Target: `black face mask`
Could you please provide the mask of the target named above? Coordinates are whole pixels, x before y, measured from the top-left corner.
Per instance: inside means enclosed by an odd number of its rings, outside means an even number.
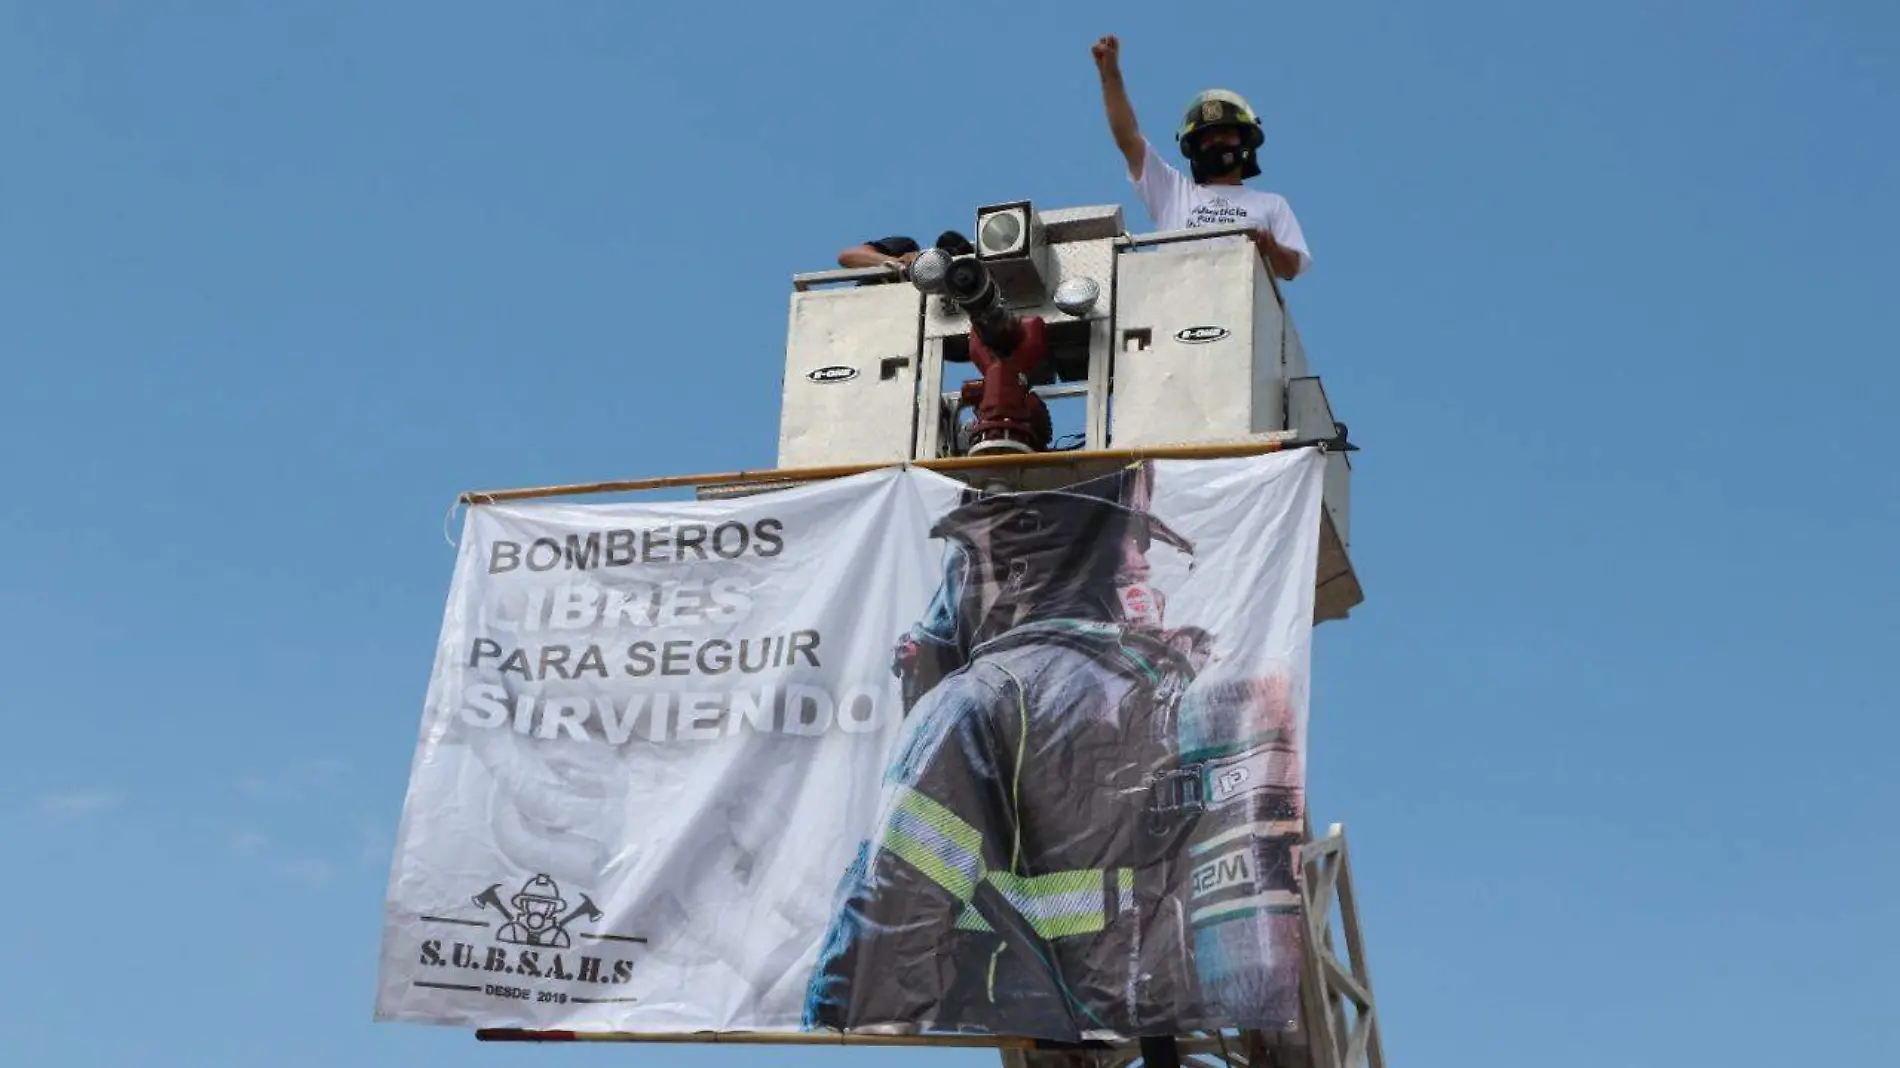
[[[1234,172],[1241,169],[1251,154],[1250,150],[1239,144],[1219,145],[1204,143],[1196,146],[1191,159],[1195,180],[1200,181]]]

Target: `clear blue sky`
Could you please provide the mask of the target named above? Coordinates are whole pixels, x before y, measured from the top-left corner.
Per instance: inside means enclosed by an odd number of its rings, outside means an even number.
[[[1892,434],[1900,225],[1900,18],[1890,3],[1192,4],[1001,5],[561,3],[100,4],[66,1],[0,6],[1,649],[0,908],[12,921],[0,971],[0,1033],[20,1065],[749,1064],[748,1049],[481,1047],[463,1032],[371,1023],[380,903],[452,556],[442,517],[457,490],[758,466],[772,462],[788,278],[858,238],[963,225],[980,202],[1120,203],[1144,226],[1103,123],[1088,44],[1115,31],[1140,117],[1159,134],[1204,84],[1244,91],[1266,115],[1265,185],[1291,198],[1317,259],[1290,294],[1309,352],[1357,440],[1353,541],[1369,602],[1317,638],[1312,774],[1317,818],[1348,822],[1393,1065],[1876,1064],[1900,1049],[1895,659],[1900,493]],[[887,1052],[791,1051],[780,1064],[890,1063]],[[909,1058],[911,1063],[994,1064],[991,1053]]]

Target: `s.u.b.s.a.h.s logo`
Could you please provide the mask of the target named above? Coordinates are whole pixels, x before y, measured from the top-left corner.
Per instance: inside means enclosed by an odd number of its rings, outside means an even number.
[[[496,882],[470,897],[471,904],[483,913],[494,913],[494,920],[432,915],[419,917],[426,924],[488,931],[486,936],[424,938],[417,959],[426,976],[413,981],[416,987],[554,1004],[631,1002],[634,998],[611,996],[614,991],[601,989],[624,985],[632,981],[635,963],[615,946],[645,944],[645,936],[578,929],[605,917],[586,892],[570,903],[552,876],[536,872],[504,899],[504,883]],[[560,989],[539,984],[549,983],[565,984]]]

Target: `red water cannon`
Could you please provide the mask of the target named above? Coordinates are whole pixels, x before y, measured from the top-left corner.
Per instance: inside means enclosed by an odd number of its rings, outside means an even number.
[[[1044,401],[1030,387],[1030,376],[1048,354],[1043,318],[1019,319],[1012,343],[998,353],[974,326],[968,343],[971,360],[984,377],[962,384],[958,412],[973,407],[976,417],[970,429],[969,454],[1003,451],[1031,452],[1048,450],[1052,437],[1051,416]]]
[[[983,260],[973,255],[954,257],[941,249],[931,249],[911,264],[912,283],[927,293],[940,293],[967,315],[970,321],[969,355],[982,378],[965,382],[959,395],[958,416],[966,408],[974,409],[974,422],[970,425],[968,454],[1048,451],[1053,432],[1047,405],[1031,388],[1031,377],[1048,354],[1044,320],[1039,317],[1020,318],[1006,306]]]

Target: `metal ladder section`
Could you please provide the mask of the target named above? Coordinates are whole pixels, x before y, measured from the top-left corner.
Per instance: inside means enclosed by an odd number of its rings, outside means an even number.
[[[1006,1068],[1171,1068],[1175,1064],[1200,1068],[1385,1068],[1382,1045],[1356,905],[1344,827],[1335,822],[1323,838],[1314,839],[1309,821],[1301,850],[1303,910],[1306,922],[1301,967],[1301,1030],[1294,1033],[1250,1031],[1218,1033],[1200,1032],[1176,1036],[1171,1050],[1153,1043],[1101,1049],[1000,1051]]]

